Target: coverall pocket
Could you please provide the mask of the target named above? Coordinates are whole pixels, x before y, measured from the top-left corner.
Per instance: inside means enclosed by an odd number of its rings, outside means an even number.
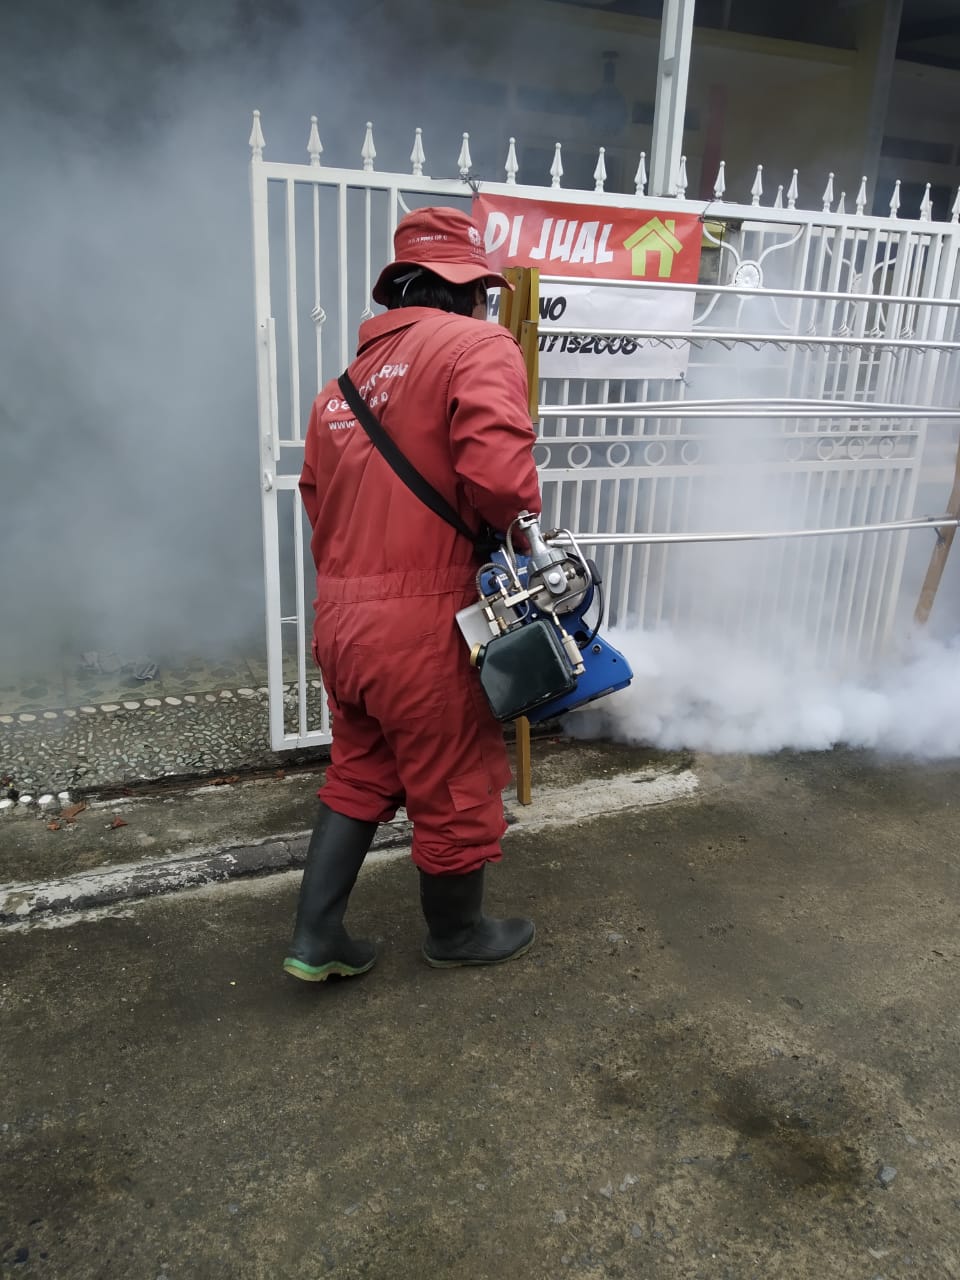
[[[489,803],[494,791],[487,770],[481,769],[462,774],[448,780],[448,788],[453,806],[459,813]]]
[[[393,634],[386,630],[376,644],[356,642],[338,652],[337,686],[340,700],[363,706],[367,713],[385,725],[410,725],[428,719],[442,720],[448,711],[445,680],[435,634],[430,632],[409,636]]]

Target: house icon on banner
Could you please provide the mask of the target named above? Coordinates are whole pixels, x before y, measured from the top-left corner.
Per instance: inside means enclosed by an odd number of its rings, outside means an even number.
[[[671,274],[675,255],[682,251],[683,245],[681,241],[675,234],[676,219],[662,220],[658,217],[654,217],[631,235],[624,243],[624,248],[630,251],[632,255],[631,275],[643,277],[647,275],[647,255],[653,253],[659,255],[658,277],[667,279]]]

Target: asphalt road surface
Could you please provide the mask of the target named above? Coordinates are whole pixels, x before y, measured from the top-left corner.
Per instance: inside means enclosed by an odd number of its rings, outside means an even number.
[[[527,957],[491,970],[432,971],[422,961],[415,872],[397,855],[364,870],[347,920],[358,934],[379,938],[381,960],[367,977],[313,987],[280,972],[299,879],[296,872],[214,886],[125,906],[122,913],[0,932],[0,1275],[83,1280],[269,1280],[557,1277],[739,1280],[804,1277],[960,1277],[960,852],[960,765],[904,766],[838,752],[814,756],[694,760],[701,786],[692,797],[509,834],[506,860],[490,872],[489,907],[533,914],[539,938]]]

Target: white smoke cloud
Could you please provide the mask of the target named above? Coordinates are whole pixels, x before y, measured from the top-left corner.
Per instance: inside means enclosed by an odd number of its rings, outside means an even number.
[[[664,629],[651,632],[610,630],[606,637],[625,654],[635,672],[632,686],[567,717],[565,729],[577,738],[604,737],[672,749],[689,748],[721,753],[770,753],[780,749],[823,750],[840,745],[929,759],[960,756],[960,635],[949,643],[914,634],[899,655],[868,676],[842,676],[819,668],[796,653],[757,652],[705,630],[687,634]]]
[[[39,0],[4,9],[0,45],[0,114],[4,122],[1,229],[5,249],[0,314],[0,662],[5,672],[53,666],[85,649],[115,649],[125,656],[179,654],[210,656],[263,639],[263,613],[248,138],[253,108],[261,109],[268,158],[306,162],[310,115],[318,114],[324,165],[359,167],[366,120],[374,120],[379,169],[404,171],[417,125],[423,126],[430,174],[455,178],[461,130],[474,129],[473,158],[480,173],[497,173],[506,149],[505,105],[463,101],[464,76],[486,75],[503,52],[500,18],[432,0],[334,2],[214,0],[199,6],[183,0]]]
[[[565,729],[575,737],[607,737],[620,741],[724,753],[770,753],[781,749],[826,750],[839,745],[927,759],[960,756],[960,630],[957,553],[948,561],[927,630],[916,630],[910,617],[935,544],[931,532],[918,531],[717,544],[685,544],[633,555],[633,577],[659,574],[666,586],[661,606],[648,603],[639,620],[622,610],[622,624],[602,633],[627,656],[635,672],[631,687],[569,717]],[[685,426],[706,433],[703,455],[712,468],[684,509],[679,531],[707,533],[857,526],[892,518],[891,496],[879,502],[881,475],[806,476],[783,463],[784,426],[780,418],[697,420],[693,410]],[[691,369],[692,398],[739,398],[789,394],[787,371],[769,353],[738,349]],[[912,514],[943,515],[957,447],[956,423],[930,423],[923,455],[913,460],[919,483]],[[767,325],[753,312],[746,326],[762,332]],[[886,493],[900,495],[897,480]]]

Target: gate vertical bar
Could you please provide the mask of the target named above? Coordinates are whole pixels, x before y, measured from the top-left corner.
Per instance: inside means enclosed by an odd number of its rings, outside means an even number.
[[[349,364],[350,357],[348,269],[347,246],[347,190],[345,185],[340,185],[338,192],[337,219],[338,254],[338,283],[340,343],[339,362],[342,369]]]
[[[314,306],[312,316],[315,326],[316,358],[316,391],[318,394],[324,384],[323,365],[322,328],[326,317],[321,305],[320,248],[320,213],[319,186],[314,184],[312,193],[313,237]]]
[[[249,143],[251,149],[250,178],[252,221],[257,370],[257,403],[260,450],[262,532],[264,555],[269,724],[272,745],[278,746],[284,737],[283,702],[280,566],[276,474],[279,457],[279,420],[277,398],[274,320],[272,316],[269,251],[269,193],[263,158],[264,139],[261,129],[259,111],[255,111]]]
[[[291,440],[301,440],[300,362],[298,314],[296,234],[295,213],[295,196],[294,181],[287,180],[285,194],[287,278],[287,305],[291,422]]]

